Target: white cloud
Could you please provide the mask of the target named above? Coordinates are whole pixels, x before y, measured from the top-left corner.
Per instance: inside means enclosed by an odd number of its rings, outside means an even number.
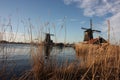
[[[115,15],[109,18],[109,19],[111,23],[111,37],[113,41],[114,39],[118,41],[120,40],[120,35],[119,37],[120,33],[120,12]]]
[[[120,12],[120,0],[64,0],[64,3],[67,5],[71,5],[69,4],[75,3],[76,4],[78,8],[84,9],[84,15],[87,16],[91,16],[95,15],[98,16],[102,16],[109,13],[115,14],[119,12]]]
[[[119,37],[120,31],[120,12],[108,18],[106,18],[106,20],[101,24],[102,26],[101,28],[103,33],[105,34],[103,35],[107,35],[108,33],[108,24],[107,22],[109,19],[110,23],[110,34],[111,38],[110,36],[111,42],[112,43],[120,42],[120,35]],[[103,24],[104,24],[105,25],[103,25]]]
[[[111,23],[111,27],[113,27],[113,29],[117,29],[114,31],[119,32],[120,32],[120,12],[115,15],[109,18]]]

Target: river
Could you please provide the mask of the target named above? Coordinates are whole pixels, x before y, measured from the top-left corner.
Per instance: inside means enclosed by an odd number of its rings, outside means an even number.
[[[33,63],[31,56],[32,55],[36,54],[34,53],[31,53],[31,49],[35,49],[34,50],[34,52],[36,52],[35,50],[37,50],[38,46],[31,45],[19,44],[0,44],[0,71],[3,71],[6,75],[6,73],[9,74],[13,73],[17,75],[22,75],[21,73],[24,71],[30,70],[32,66],[32,61]],[[43,55],[44,59],[44,60],[48,61],[46,60],[50,60],[54,58],[55,59],[60,63],[62,64],[63,63],[67,61],[69,63],[74,62],[74,61],[78,62],[80,61],[78,56],[76,54],[74,48],[70,47],[53,47],[50,52],[50,53],[46,55],[44,52],[45,52],[44,49],[42,53],[39,53]]]

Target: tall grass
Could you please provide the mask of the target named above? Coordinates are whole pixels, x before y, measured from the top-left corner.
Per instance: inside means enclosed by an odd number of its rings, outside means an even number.
[[[83,44],[77,44],[76,47],[76,51],[77,55],[86,54],[87,54],[86,57],[85,66],[89,68],[91,68],[91,79],[96,80],[94,79],[99,78],[101,80],[119,80],[120,68],[120,46],[112,45],[105,44],[99,45],[93,45],[85,44],[87,45]]]

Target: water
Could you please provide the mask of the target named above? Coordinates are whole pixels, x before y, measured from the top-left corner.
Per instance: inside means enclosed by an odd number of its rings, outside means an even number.
[[[67,60],[69,62],[75,61],[76,59],[76,58],[75,54],[76,56],[75,51],[72,47],[58,48],[60,47],[54,47],[51,52],[50,58],[51,57],[52,58],[56,58],[59,62],[63,61],[64,62]]]
[[[28,45],[20,44],[0,44],[0,68],[1,72],[4,68],[6,68],[4,72],[5,72],[5,74],[8,72],[12,72],[9,74],[15,73],[13,74],[19,75],[24,72],[31,69],[32,65],[31,52],[31,48],[35,50],[37,49],[37,46]],[[68,63],[75,61],[79,61],[79,59],[76,55],[75,50],[71,47],[62,48],[58,47],[53,47],[50,52],[49,55],[44,54],[46,53],[41,53],[45,56],[43,56],[45,60],[49,60],[53,59],[53,58],[58,60],[58,62],[62,64],[63,63],[64,63],[67,59]],[[43,52],[45,52],[44,50]]]
[[[10,77],[14,75],[16,76],[20,76],[22,72],[30,69],[31,68],[31,64],[29,58],[30,60],[29,55],[29,51],[30,47],[29,45],[15,44],[0,44],[0,72],[1,70],[2,74],[0,74],[0,80],[5,76],[6,79],[7,77],[7,80],[9,80]]]

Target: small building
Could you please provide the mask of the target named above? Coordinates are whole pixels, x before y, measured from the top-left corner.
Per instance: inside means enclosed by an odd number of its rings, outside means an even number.
[[[103,43],[107,43],[107,42],[104,38],[100,37],[99,38],[95,38],[88,41],[86,42],[89,44],[98,44]]]

